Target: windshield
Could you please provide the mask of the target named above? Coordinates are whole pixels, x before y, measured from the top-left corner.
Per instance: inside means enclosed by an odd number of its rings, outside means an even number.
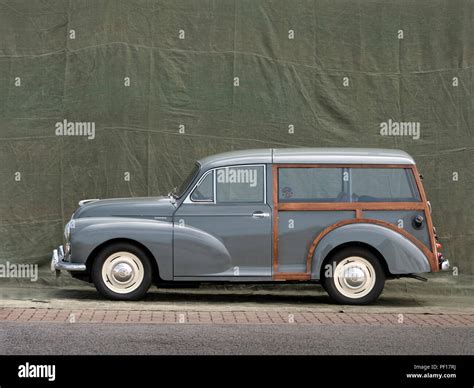
[[[179,198],[180,197],[184,194],[186,190],[199,172],[200,166],[196,163],[193,168],[187,176],[177,188],[175,192],[175,196]]]

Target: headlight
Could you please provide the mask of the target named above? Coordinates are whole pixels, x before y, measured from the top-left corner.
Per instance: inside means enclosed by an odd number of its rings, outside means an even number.
[[[69,222],[68,222],[65,227],[64,232],[64,236],[65,242],[69,241],[70,237],[70,231]]]
[[[64,253],[66,257],[68,257],[70,253],[71,249],[70,244],[68,241],[66,244],[65,242],[64,249]]]
[[[74,220],[71,220],[66,224],[64,232],[65,241],[68,242],[70,241],[72,229],[74,228]]]

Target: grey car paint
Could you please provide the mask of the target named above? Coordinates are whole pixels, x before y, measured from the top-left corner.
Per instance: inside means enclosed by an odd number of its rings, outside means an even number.
[[[401,210],[393,210],[373,211],[368,210],[364,211],[364,217],[371,219],[375,219],[388,222],[402,228],[429,248],[431,249],[428,230],[426,222],[426,217],[423,211]],[[422,216],[424,220],[420,228],[415,228],[412,221],[418,216]]]
[[[360,148],[284,148],[280,149],[274,149],[272,163],[293,163],[336,164],[406,164],[412,165],[415,164],[413,158],[405,152],[400,150]]]
[[[171,217],[176,209],[169,197],[138,197],[136,198],[125,198],[101,200],[88,203],[79,208],[74,215],[74,218],[95,217],[125,217],[148,218],[161,217],[166,216]]]
[[[267,164],[272,163],[272,159],[273,149],[253,149],[251,150],[233,151],[210,156],[204,158],[198,161],[202,167],[202,171],[206,171],[212,168],[234,165],[257,164]]]
[[[418,247],[405,237],[398,233],[385,227],[373,224],[358,223],[346,225],[335,229],[324,237],[317,246],[313,256],[312,265],[312,279],[320,279],[321,267],[324,260],[331,251],[342,244],[353,242],[362,243],[366,244],[376,249],[384,258],[391,274],[404,274],[430,272],[430,266],[426,257]]]
[[[161,278],[165,280],[194,280],[198,279],[256,281],[272,280],[272,176],[271,171],[272,163],[317,163],[414,164],[413,159],[403,151],[372,149],[267,149],[239,151],[211,156],[198,161],[201,168],[182,197],[175,200],[167,197],[126,198],[95,201],[83,205],[73,214],[74,226],[71,236],[72,255],[65,259],[75,263],[86,263],[96,248],[112,239],[127,239],[136,241],[148,249],[156,260]],[[376,225],[357,224],[338,228],[322,239],[315,252],[312,268],[312,279],[319,279],[321,263],[327,253],[338,244],[358,240],[374,247],[384,256],[391,273],[398,274],[429,272],[430,268],[424,255],[417,247],[403,236],[386,228]],[[186,204],[184,200],[202,175],[211,168],[242,164],[267,164],[267,204],[234,204],[218,205]],[[282,226],[294,212],[279,212],[280,237],[279,246],[283,271],[300,271],[303,267],[305,254],[313,238],[325,227],[339,220],[354,217],[353,212],[341,211],[329,212],[301,212],[293,215],[296,222],[294,231],[285,231]],[[405,229],[427,245],[428,233],[425,226],[419,230],[410,229],[410,220],[420,212],[412,211],[367,211],[365,215],[394,223],[401,217],[405,223]],[[268,212],[270,216],[263,219],[252,219],[252,213],[256,211]]]
[[[354,218],[356,214],[352,211],[286,211],[279,213],[278,228],[279,237],[278,242],[278,266],[279,272],[306,272],[306,264],[309,247],[315,237],[327,227],[339,221]]]
[[[228,204],[193,204],[183,203],[176,212],[174,219],[174,276],[271,276],[272,251],[271,246],[271,208],[265,203],[248,204],[244,203]],[[257,218],[252,215],[259,212],[268,214],[268,217]]]
[[[281,149],[255,149],[229,152],[211,156],[201,159],[199,162],[204,171],[212,168],[231,165],[244,164],[298,163],[331,164],[403,164],[414,165],[415,163],[412,157],[405,152],[400,150],[384,149],[358,148],[285,148]]]
[[[147,219],[128,218],[118,217],[95,217],[91,218],[79,218],[74,220],[74,227],[71,236],[71,245],[72,247],[70,261],[73,263],[85,263],[95,249],[104,243],[116,239],[125,239],[135,241],[139,243],[148,249],[155,259],[159,269],[160,277],[164,280],[172,280],[173,245],[172,240],[173,225],[170,218],[162,221]]]

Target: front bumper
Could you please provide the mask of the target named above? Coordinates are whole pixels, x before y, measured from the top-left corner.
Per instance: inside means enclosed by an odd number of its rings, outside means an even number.
[[[65,256],[63,247],[62,245],[57,248],[59,249],[54,249],[53,252],[51,262],[51,271],[59,275],[61,270],[70,271],[76,271],[80,272],[86,270],[86,264],[77,264],[64,261]]]

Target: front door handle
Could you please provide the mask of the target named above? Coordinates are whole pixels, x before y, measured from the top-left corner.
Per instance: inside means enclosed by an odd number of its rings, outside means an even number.
[[[260,211],[255,211],[252,215],[253,218],[263,218],[270,217],[270,213],[268,213]]]

